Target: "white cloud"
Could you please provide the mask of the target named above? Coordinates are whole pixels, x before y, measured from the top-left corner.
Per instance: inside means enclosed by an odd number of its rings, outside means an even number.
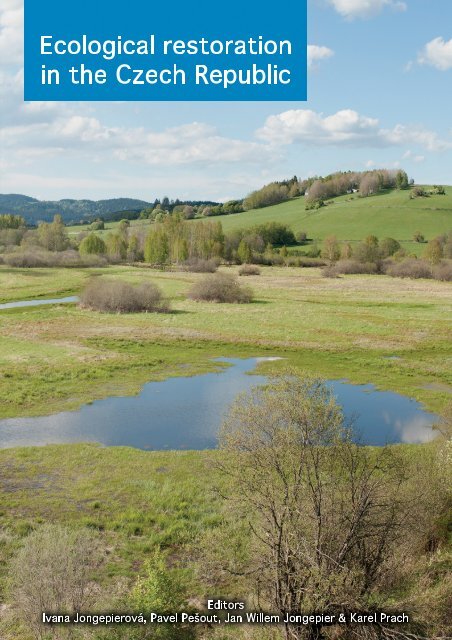
[[[352,109],[342,110],[328,116],[309,110],[298,109],[286,111],[276,115],[269,116],[263,127],[256,132],[259,139],[274,145],[286,145],[296,143],[305,143],[317,145],[336,145],[352,147],[382,147],[398,145],[416,144],[430,151],[442,151],[452,148],[452,140],[443,140],[436,133],[418,125],[411,126],[398,124],[391,129],[382,129],[378,119],[362,115]]]
[[[414,153],[410,150],[408,150],[402,156],[403,160],[410,160],[416,163],[421,163],[425,160],[425,156],[423,155],[419,155]]]
[[[326,46],[308,45],[307,55],[308,63],[308,67],[312,67],[318,62],[329,58],[334,56],[334,51]]]
[[[418,57],[418,62],[421,64],[427,64],[443,71],[452,69],[452,39],[446,41],[441,37],[437,37],[425,45]]]
[[[8,149],[9,157],[23,160],[24,157],[36,158],[38,154],[47,155],[64,155],[85,154],[94,162],[98,153],[108,152],[118,160],[138,162],[156,166],[164,165],[168,166],[194,164],[214,164],[244,162],[257,164],[270,160],[278,159],[278,155],[267,145],[256,142],[222,137],[214,127],[201,123],[195,122],[157,132],[145,128],[107,127],[96,118],[82,115],[60,116],[57,111],[56,117],[45,121],[7,126],[0,130],[0,142],[4,150]]]
[[[355,110],[343,110],[326,117],[311,110],[300,110],[290,110],[267,118],[263,128],[256,132],[259,138],[274,144],[289,144],[303,141],[318,144],[331,144],[363,142],[364,138],[374,138],[378,133],[378,120],[359,115]]]
[[[21,64],[23,59],[23,4],[22,0],[2,0],[0,10],[0,59],[2,66]]]
[[[414,144],[433,152],[444,151],[452,148],[452,141],[441,139],[436,132],[431,131],[419,125],[410,126],[398,124],[392,129],[382,129],[380,132],[381,137],[389,144],[397,145]]]
[[[378,14],[386,7],[389,7],[397,11],[404,11],[408,8],[406,3],[398,0],[329,0],[329,2],[339,14],[348,19],[359,18],[368,18]]]

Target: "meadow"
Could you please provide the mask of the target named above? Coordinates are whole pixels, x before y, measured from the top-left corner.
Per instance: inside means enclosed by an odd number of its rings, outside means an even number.
[[[334,279],[323,278],[319,269],[264,267],[259,276],[250,276],[243,280],[254,289],[255,300],[249,305],[217,304],[187,300],[186,292],[203,274],[154,270],[145,267],[113,266],[105,269],[50,269],[16,270],[0,267],[0,286],[2,301],[78,294],[88,277],[115,277],[134,284],[149,278],[161,287],[171,304],[171,312],[166,314],[103,314],[82,309],[73,304],[0,311],[0,416],[35,415],[75,408],[88,401],[121,393],[137,393],[144,382],[171,376],[211,370],[219,365],[210,360],[217,356],[281,356],[301,369],[313,370],[328,379],[345,378],[355,383],[374,383],[378,388],[400,392],[423,402],[428,409],[438,411],[449,397],[452,388],[449,325],[452,302],[449,283],[426,280],[403,280],[384,276],[352,275]],[[260,365],[262,370],[283,366],[280,362]],[[238,267],[221,267],[225,271],[236,273]]]
[[[428,239],[447,231],[452,223],[452,187],[446,187],[446,195],[411,199],[406,191],[392,191],[361,199],[357,194],[343,196],[332,199],[331,204],[316,210],[305,210],[304,198],[294,199],[276,206],[253,210],[242,213],[221,217],[225,232],[275,220],[288,224],[295,231],[306,231],[309,238],[320,241],[329,235],[336,235],[340,241],[359,241],[371,234],[381,238],[392,237],[412,248],[416,243],[412,242],[414,233],[419,231]]]

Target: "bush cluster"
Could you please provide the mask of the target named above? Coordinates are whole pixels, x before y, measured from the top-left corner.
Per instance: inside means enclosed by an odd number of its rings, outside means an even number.
[[[339,260],[335,265],[331,267],[337,274],[375,274],[379,272],[377,263],[361,262],[351,259]]]
[[[424,260],[415,258],[406,258],[401,261],[397,261],[390,259],[377,263],[363,263],[353,259],[341,260],[331,265],[326,266],[322,271],[322,276],[331,278],[336,277],[340,274],[375,274],[379,273],[388,275],[392,277],[419,279],[434,279],[444,281],[452,281],[452,263],[445,261],[433,266]]]
[[[236,279],[232,275],[219,272],[204,277],[193,285],[188,294],[189,298],[196,301],[205,301],[221,303],[248,303],[252,301],[253,294],[250,288],[241,286]]]
[[[409,258],[397,263],[391,263],[387,266],[386,271],[387,274],[394,277],[409,278],[417,279],[424,278],[432,278],[432,268],[424,261],[413,258]]]
[[[239,276],[260,276],[261,274],[261,270],[254,264],[245,264],[240,267],[239,272]]]
[[[395,277],[419,279],[421,278],[432,279],[443,281],[452,281],[452,263],[445,261],[433,266],[424,260],[408,258],[401,262],[397,263],[389,263],[385,271],[389,275]]]
[[[218,260],[212,259],[214,258],[208,259],[197,258],[193,257],[186,260],[183,266],[186,271],[198,273],[213,273],[217,271],[218,265]]]
[[[106,260],[100,256],[94,255],[87,255],[83,256],[74,250],[69,250],[58,252],[28,249],[30,250],[20,251],[9,253],[3,255],[3,263],[9,266],[19,268],[68,267],[101,267],[107,264]]]
[[[120,281],[95,278],[88,283],[81,295],[80,300],[81,306],[94,310],[103,312],[112,313],[155,312],[169,312],[169,303],[165,300],[161,291],[154,283],[150,282],[134,285]]]
[[[241,276],[245,276],[260,275],[260,269],[255,265],[249,264],[245,264],[240,267],[239,271],[239,275]]]

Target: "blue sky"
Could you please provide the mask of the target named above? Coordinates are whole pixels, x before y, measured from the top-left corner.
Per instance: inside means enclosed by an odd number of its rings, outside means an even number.
[[[22,193],[43,199],[137,197],[148,200],[163,197],[224,200],[241,196],[269,181],[297,175],[303,177],[337,170],[403,167],[418,182],[452,184],[452,1],[436,0],[309,0],[309,57],[308,102],[233,103],[23,103],[22,40],[23,0],[0,0],[0,193]]]

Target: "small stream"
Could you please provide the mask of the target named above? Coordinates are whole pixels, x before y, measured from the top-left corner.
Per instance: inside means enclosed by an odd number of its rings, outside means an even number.
[[[5,303],[0,304],[0,310],[9,309],[31,307],[56,304],[71,303],[78,302],[79,298],[76,296],[70,296],[66,297],[53,299],[39,299],[31,300],[17,301]]]

